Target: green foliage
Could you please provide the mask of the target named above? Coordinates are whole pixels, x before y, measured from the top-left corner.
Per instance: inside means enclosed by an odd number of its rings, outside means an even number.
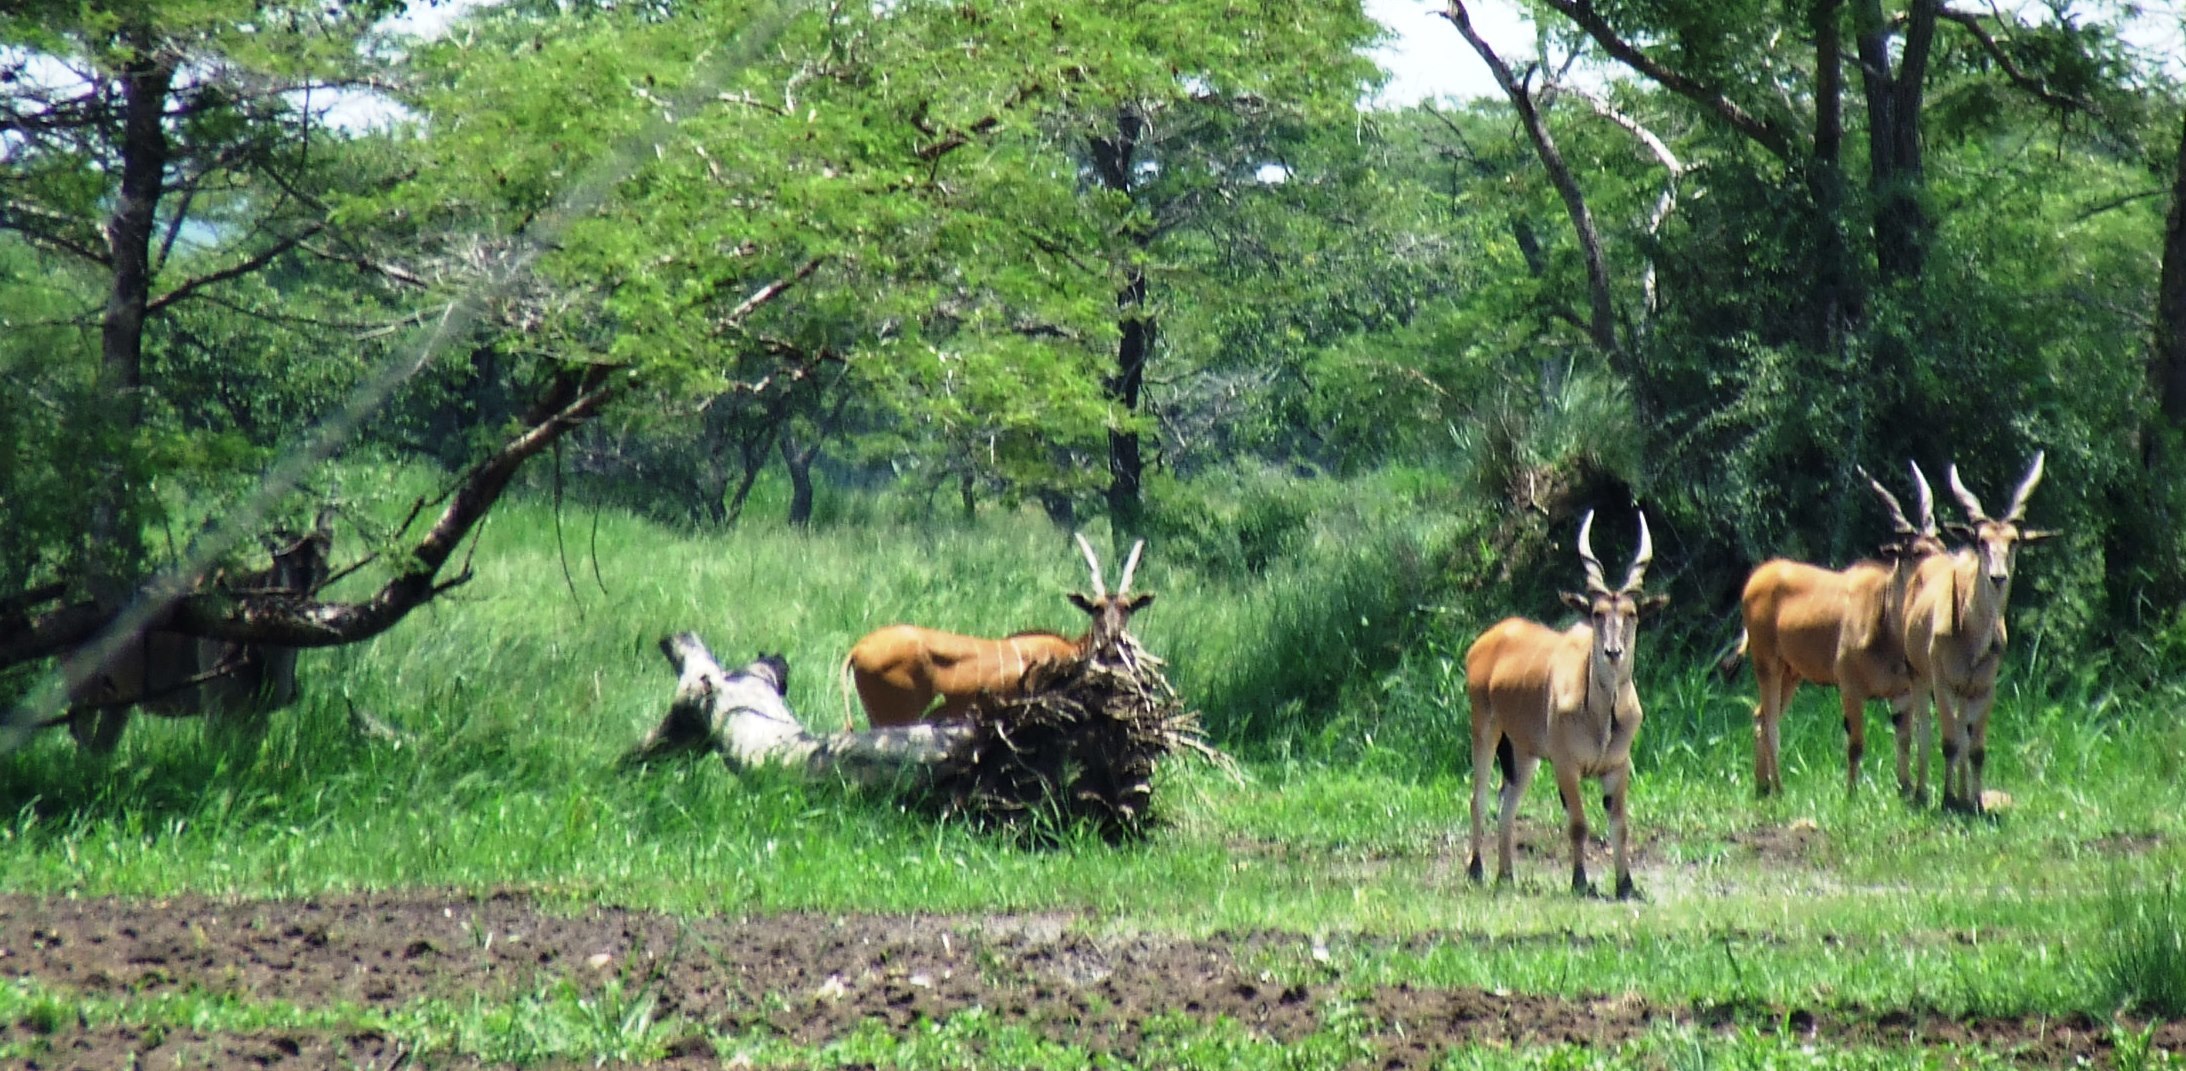
[[[2108,923],[2097,969],[2103,992],[2118,1006],[2168,1020],[2186,1016],[2186,893],[2175,881],[2166,880],[2159,886],[2138,886],[2122,881],[2114,881],[2107,906]]]

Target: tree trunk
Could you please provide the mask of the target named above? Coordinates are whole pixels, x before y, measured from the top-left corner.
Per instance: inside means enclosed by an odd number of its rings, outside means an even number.
[[[1880,277],[1889,281],[1915,281],[1923,274],[1930,224],[1923,201],[1924,173],[1920,133],[1927,61],[1932,48],[1939,0],[1915,0],[1909,7],[1902,50],[1893,69],[1891,50],[1892,30],[1879,0],[1860,0],[1858,50],[1869,119],[1870,185],[1874,203],[1875,260]]]
[[[161,54],[147,31],[136,29],[123,33],[135,53],[121,73],[123,123],[119,185],[106,227],[111,280],[101,331],[101,362],[97,382],[105,447],[94,467],[96,481],[86,532],[86,573],[94,599],[116,607],[131,596],[143,554],[135,501],[137,497],[130,458],[143,416],[142,344],[152,279],[151,252],[169,153],[162,120],[175,73],[172,59]]]
[[[971,734],[972,726],[923,724],[851,733],[815,735],[804,728],[784,702],[780,682],[763,659],[735,672],[724,670],[696,634],[686,632],[662,638],[660,648],[679,678],[667,715],[624,756],[626,765],[691,751],[714,750],[733,771],[768,766],[800,770],[808,776],[830,776],[876,786],[913,786],[930,779],[958,742]]]
[[[2182,132],[2166,229],[2160,275],[2150,376],[2165,430],[2175,434],[2186,432],[2186,132]]]
[[[1842,161],[1842,42],[1839,21],[1843,0],[1816,0],[1810,25],[1816,41],[1816,103],[1813,151],[1807,177],[1815,208],[1818,247],[1808,345],[1819,352],[1841,356],[1847,324],[1859,318],[1861,303],[1854,291],[1844,215],[1845,189]]]
[[[746,439],[740,446],[742,473],[734,491],[730,496],[723,523],[726,527],[736,524],[764,466],[764,453],[759,447],[764,441]]]
[[[810,469],[819,449],[818,437],[801,446],[786,423],[779,431],[780,452],[792,486],[792,491],[787,520],[792,526],[804,527],[809,525],[814,505],[814,490]]]
[[[1120,406],[1123,422],[1110,430],[1110,484],[1107,494],[1112,528],[1118,541],[1136,535],[1141,528],[1143,463],[1139,433],[1131,421],[1139,411],[1145,368],[1157,342],[1157,324],[1149,308],[1145,259],[1153,238],[1151,230],[1136,224],[1131,238],[1130,262],[1124,266],[1124,282],[1117,295],[1119,342],[1116,372],[1107,382],[1108,396]],[[1147,123],[1134,105],[1120,108],[1115,136],[1092,139],[1091,148],[1096,171],[1104,187],[1128,197],[1133,194],[1136,157]]]
[[[2186,597],[2186,559],[2181,559],[2180,506],[2186,503],[2186,486],[2181,485],[2181,470],[2186,468],[2186,130],[2182,130],[2162,251],[2152,342],[2147,373],[2154,408],[2146,413],[2140,435],[2142,470],[2139,480],[2123,481],[2112,497],[2111,520],[2104,537],[2108,593],[2112,618],[2124,628],[2163,627]]]
[[[1045,514],[1053,525],[1062,531],[1074,531],[1077,527],[1075,500],[1071,495],[1054,489],[1040,489],[1034,492]]]

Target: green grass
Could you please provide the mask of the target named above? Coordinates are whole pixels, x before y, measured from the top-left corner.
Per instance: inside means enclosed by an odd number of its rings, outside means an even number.
[[[82,757],[58,731],[0,760],[0,890],[45,894],[297,896],[353,890],[525,888],[567,905],[601,902],[676,911],[1073,912],[1084,929],[1193,935],[1259,930],[1299,935],[1296,955],[1269,951],[1262,966],[1280,976],[1328,970],[1306,953],[1318,937],[1347,981],[1639,996],[1672,1003],[1934,1009],[1949,1014],[2106,1013],[2180,992],[2177,978],[2148,980],[2113,955],[2120,903],[2177,940],[2182,818],[2175,789],[2186,732],[2165,713],[2177,695],[2121,700],[2086,682],[2036,688],[2008,676],[1994,716],[1988,782],[2016,797],[2010,812],[1990,822],[1909,809],[1896,798],[1887,719],[1872,715],[1866,785],[1846,798],[1834,694],[1809,688],[1785,719],[1784,796],[1751,800],[1750,683],[1716,682],[1698,655],[1642,647],[1644,726],[1633,798],[1644,904],[1589,903],[1567,897],[1560,811],[1544,778],[1521,810],[1543,853],[1521,859],[1516,889],[1478,890],[1463,880],[1470,785],[1458,656],[1482,614],[1446,610],[1399,648],[1344,660],[1339,688],[1313,691],[1329,667],[1284,668],[1285,657],[1340,658],[1313,626],[1315,607],[1368,608],[1364,635],[1398,635],[1373,614],[1412,614],[1429,581],[1378,576],[1428,560],[1447,529],[1403,502],[1314,522],[1283,559],[1251,579],[1201,573],[1151,547],[1137,586],[1163,596],[1134,626],[1248,764],[1244,784],[1188,763],[1165,771],[1158,800],[1167,821],[1146,844],[1116,848],[1085,837],[1039,852],[903,812],[884,797],[690,760],[630,774],[612,762],[663,711],[672,681],[654,642],[665,632],[695,629],[727,663],[764,649],[788,654],[793,707],[818,728],[842,722],[839,659],[864,630],[902,619],[980,634],[1081,624],[1061,594],[1086,580],[1068,537],[1023,514],[936,529],[880,522],[800,533],[751,521],[731,532],[679,532],[615,512],[565,518],[574,560],[566,584],[548,510],[518,500],[488,525],[472,582],[374,642],[304,656],[308,695],[255,742],[189,722],[139,719],[113,759]],[[634,991],[607,1009],[545,990],[510,1005],[417,1010],[409,1029],[449,1050],[513,1061],[645,1051],[669,1036]],[[950,1021],[915,1037],[847,1037],[826,1054],[758,1046],[758,1061],[944,1066],[967,1031],[1005,1066],[1082,1066],[1085,1054],[987,1023]],[[1342,1036],[1286,1056],[1242,1035],[1180,1027],[1155,1062],[1171,1066],[1339,1066],[1351,1057]],[[1668,1036],[1608,1057],[1635,1066],[1870,1066],[1855,1053],[1802,1063],[1767,1041]],[[1450,1066],[1564,1066],[1556,1048],[1452,1055]],[[399,726],[401,744],[365,741],[347,727],[353,706]],[[56,995],[16,989],[0,1018],[47,1015]],[[1754,844],[1806,828],[1799,852],[1756,855]],[[1292,681],[1315,701],[1283,701],[1269,680]],[[125,1000],[112,1014],[165,1014]]]

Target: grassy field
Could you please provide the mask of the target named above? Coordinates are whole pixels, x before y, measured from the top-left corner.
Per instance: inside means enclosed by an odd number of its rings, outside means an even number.
[[[1559,809],[1545,777],[1525,802],[1517,887],[1483,891],[1464,881],[1469,788],[1458,655],[1475,621],[1416,605],[1422,550],[1448,535],[1417,502],[1316,519],[1260,574],[1202,572],[1152,546],[1136,587],[1160,593],[1135,630],[1246,764],[1242,782],[1192,763],[1165,770],[1158,802],[1166,822],[1146,844],[1117,847],[1088,838],[1037,851],[906,813],[885,799],[779,776],[732,776],[711,760],[624,772],[613,761],[663,711],[672,681],[654,642],[668,631],[696,630],[725,661],[780,650],[792,663],[791,703],[811,726],[839,727],[841,655],[867,629],[904,619],[975,633],[1081,626],[1061,593],[1084,587],[1084,568],[1065,538],[1029,514],[940,527],[872,520],[799,533],[756,522],[729,532],[679,532],[618,512],[562,519],[535,502],[511,502],[485,531],[474,581],[373,643],[305,656],[308,694],[257,742],[189,723],[140,718],[112,760],[81,757],[58,731],[0,761],[0,892],[50,897],[302,898],[361,892],[523,890],[557,911],[604,905],[694,915],[765,916],[785,912],[1049,916],[1098,937],[1229,941],[1268,978],[1334,981],[1308,1039],[1279,1046],[1225,1021],[1151,1023],[1135,1055],[1138,1066],[1347,1066],[1376,1060],[1373,1025],[1345,1018],[1342,993],[1407,986],[1731,1009],[1746,1025],[1729,1031],[1667,1025],[1604,1052],[1551,1043],[1452,1049],[1442,1066],[1895,1066],[2002,1061],[2000,1050],[1807,1045],[1765,1027],[1785,1009],[1911,1010],[1950,1017],[2107,1016],[2135,1004],[2180,1012],[2182,897],[2179,692],[2117,698],[2093,680],[2031,682],[2014,664],[1996,707],[1988,781],[2014,798],[2002,817],[1975,821],[1906,807],[1893,791],[1887,725],[1871,731],[1866,785],[1847,799],[1833,694],[1808,689],[1786,720],[1785,796],[1751,800],[1748,682],[1719,683],[1694,656],[1641,647],[1647,713],[1633,797],[1641,904],[1571,899]],[[64,1007],[87,1022],[186,1025],[330,1023],[412,1034],[445,1056],[525,1063],[658,1056],[672,1037],[636,998],[545,989],[512,1002],[309,1008],[208,993],[88,998],[63,986],[21,978],[0,986],[0,1022],[30,1022]],[[1081,1066],[1104,1056],[968,1012],[909,1031],[870,1027],[824,1041],[759,1035],[719,1039],[714,1047],[766,1065]],[[1433,616],[1402,651],[1340,650],[1345,643],[1387,643],[1393,617]],[[397,744],[359,738],[348,726],[359,709],[399,727]],[[2161,1064],[2121,1026],[2117,1063]],[[0,1042],[0,1057],[34,1054],[39,1034],[21,1031]]]

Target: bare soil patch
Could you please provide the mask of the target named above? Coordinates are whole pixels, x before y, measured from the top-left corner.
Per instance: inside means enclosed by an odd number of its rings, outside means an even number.
[[[427,999],[513,996],[564,983],[641,985],[694,1032],[662,1066],[715,1067],[720,1059],[700,1034],[763,1031],[810,1044],[842,1037],[869,1018],[898,1030],[974,1008],[1062,1041],[1129,1059],[1142,1050],[1151,1017],[1228,1018],[1263,1037],[1291,1041],[1319,1030],[1328,1001],[1338,996],[1375,1025],[1381,1067],[1424,1067],[1458,1044],[1617,1043],[1670,1021],[1725,1029],[1735,1023],[1777,1024],[1826,1044],[1972,1045],[2050,1067],[2109,1061],[2110,1028],[2087,1018],[1956,1021],[1914,1009],[1709,1008],[1656,1004],[1629,995],[1582,999],[1457,989],[1349,985],[1333,974],[1313,982],[1283,981],[1245,966],[1261,952],[1291,953],[1302,940],[1297,934],[1243,934],[1207,940],[1088,936],[1058,916],[944,917],[792,914],[755,917],[685,917],[607,907],[559,914],[518,893],[468,897],[418,893],[273,901],[0,898],[0,974],[88,995],[223,994],[316,1008],[339,1004],[389,1008]],[[368,1031],[216,1034],[78,1022],[0,1022],[0,1045],[41,1041],[38,1068],[173,1066],[276,1068],[393,1066],[406,1058],[402,1041]],[[2158,1026],[2157,1045],[2186,1049],[2186,1023]],[[436,1059],[433,1066],[477,1066]]]

